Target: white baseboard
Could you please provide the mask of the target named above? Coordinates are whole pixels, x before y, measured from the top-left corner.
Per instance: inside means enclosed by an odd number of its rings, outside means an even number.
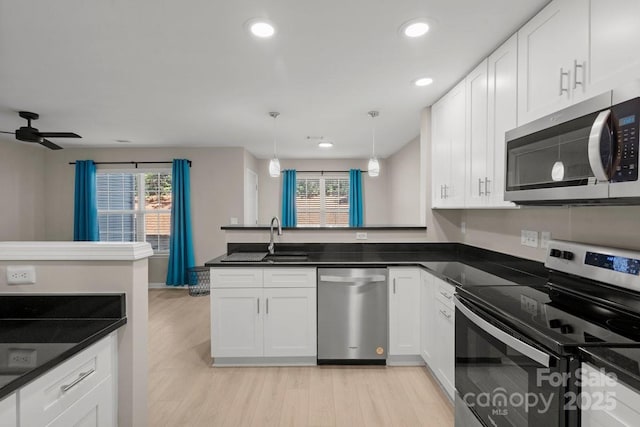
[[[172,289],[183,290],[188,288],[188,286],[187,285],[179,286],[168,286],[164,283],[154,283],[150,282],[148,286],[149,289]]]

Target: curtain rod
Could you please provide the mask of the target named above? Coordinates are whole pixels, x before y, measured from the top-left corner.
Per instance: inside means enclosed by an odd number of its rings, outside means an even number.
[[[322,174],[327,173],[348,173],[351,171],[349,170],[296,170],[296,172],[303,173],[318,173]],[[368,173],[368,171],[366,170],[359,170],[363,173]]]
[[[170,161],[124,161],[120,162],[93,162],[97,165],[106,164],[128,164],[135,165],[136,170],[137,169],[139,164],[171,164],[174,162]],[[188,163],[191,168],[192,163],[191,160],[188,160]],[[77,163],[75,162],[69,162],[69,165],[74,165]]]

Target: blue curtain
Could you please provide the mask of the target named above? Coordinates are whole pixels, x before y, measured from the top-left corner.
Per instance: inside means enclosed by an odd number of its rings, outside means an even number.
[[[351,169],[349,173],[350,180],[349,189],[349,227],[359,227],[363,226],[363,211],[362,178],[362,174],[360,170],[356,169]]]
[[[98,213],[97,208],[96,181],[96,166],[93,160],[77,160],[75,170],[75,188],[74,211],[74,241],[99,241]]]
[[[296,210],[296,170],[283,170],[283,182],[282,205],[282,227],[294,227],[297,225]]]
[[[172,169],[172,196],[171,229],[170,235],[168,268],[166,284],[171,286],[189,285],[188,269],[195,266],[191,222],[190,199],[190,184],[189,161],[184,159],[174,159]]]

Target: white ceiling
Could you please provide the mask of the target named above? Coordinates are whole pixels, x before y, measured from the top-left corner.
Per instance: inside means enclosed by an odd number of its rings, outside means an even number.
[[[64,147],[104,146],[243,146],[260,158],[271,157],[273,123],[267,112],[278,111],[278,151],[280,158],[366,158],[370,155],[371,141],[369,110],[378,109],[376,147],[379,157],[387,157],[419,134],[419,111],[434,102],[549,0],[242,0],[0,0],[0,130],[11,131],[24,124],[16,112],[23,109],[40,113],[41,119],[33,124],[43,131],[75,131],[84,137],[80,140],[53,140]],[[433,29],[422,39],[406,39],[397,32],[402,23],[417,17],[429,17]],[[277,26],[277,35],[264,41],[248,35],[243,24],[254,17],[266,17]],[[333,150],[321,150],[305,140],[307,135],[322,136],[336,141]],[[410,83],[421,75],[434,78],[434,84],[420,89]],[[119,144],[116,139],[132,140],[132,144]]]

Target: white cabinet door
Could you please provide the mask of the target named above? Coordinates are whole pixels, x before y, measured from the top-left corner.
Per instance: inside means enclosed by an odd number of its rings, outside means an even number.
[[[487,112],[488,106],[487,77],[487,60],[483,60],[465,79],[466,93],[466,186],[465,207],[481,207],[487,204],[486,189],[488,176],[487,167],[488,158],[487,131]]]
[[[17,427],[17,405],[16,392],[0,400],[0,427]]]
[[[464,207],[465,191],[465,108],[466,103],[465,96],[465,83],[463,80],[432,107],[432,207],[439,208],[459,208]]]
[[[264,326],[264,356],[316,356],[316,330],[316,288],[270,288],[264,290],[265,303]]]
[[[489,201],[488,205],[492,207],[514,207],[514,203],[504,201],[506,152],[505,133],[517,126],[517,62],[518,58],[517,51],[517,33],[510,38],[488,58],[488,126],[487,179],[485,193]]]
[[[211,329],[212,333],[211,350],[213,357],[254,357],[263,355],[263,324],[262,311],[265,309],[261,307],[263,290],[261,288],[251,289],[215,289],[211,290]]]
[[[92,390],[81,398],[50,423],[46,424],[47,427],[112,427],[116,425],[115,421],[113,417],[112,377],[108,377]]]
[[[439,298],[435,303],[436,309],[436,335],[438,346],[437,360],[435,372],[438,378],[451,398],[453,399],[455,391],[454,368],[455,370],[454,337],[455,333],[454,326],[454,310],[450,307],[446,306]]]
[[[421,355],[423,359],[429,366],[433,366],[435,360],[436,336],[435,296],[433,291],[434,287],[434,276],[421,269],[420,274],[421,286]]]
[[[589,56],[589,63],[586,69],[587,81],[587,96],[594,96],[622,85],[640,77],[640,18],[640,0],[584,0],[588,3],[589,11],[589,26],[590,30],[588,58]]]
[[[416,268],[389,268],[389,313],[390,355],[417,355],[421,354],[420,341],[421,332],[420,327],[420,270]]]
[[[585,0],[554,0],[518,31],[518,124],[521,125],[563,108],[584,97],[584,70],[587,65],[588,27],[588,10]]]

